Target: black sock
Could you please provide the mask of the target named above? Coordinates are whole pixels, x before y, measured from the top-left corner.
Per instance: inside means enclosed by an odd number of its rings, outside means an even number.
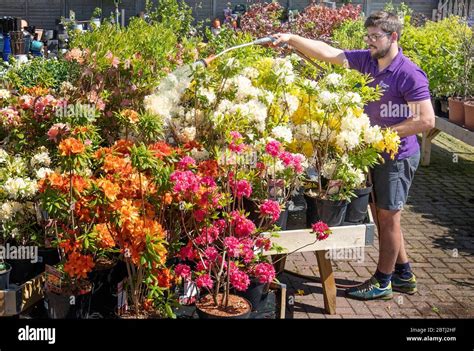
[[[374,275],[374,276],[377,280],[379,283],[381,288],[385,288],[387,287],[391,280],[392,274],[386,274],[381,272],[377,269]]]
[[[409,261],[405,263],[400,263],[402,264],[396,263],[395,268],[395,272],[403,279],[409,279],[412,277],[412,273]]]

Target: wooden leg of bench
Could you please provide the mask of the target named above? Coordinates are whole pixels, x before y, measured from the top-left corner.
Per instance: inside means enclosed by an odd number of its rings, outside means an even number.
[[[421,157],[421,165],[426,166],[428,166],[430,163],[431,149],[432,141],[440,132],[440,130],[436,129],[431,129],[430,131],[422,133]]]
[[[324,306],[326,313],[331,314],[336,314],[336,285],[331,263],[330,259],[326,258],[326,253],[329,251],[325,250],[323,251],[317,251],[315,252],[320,272],[323,291],[324,302]]]

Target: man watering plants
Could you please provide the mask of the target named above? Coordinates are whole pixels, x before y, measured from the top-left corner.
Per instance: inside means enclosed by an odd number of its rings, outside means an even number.
[[[308,56],[334,64],[343,65],[372,76],[374,80],[370,86],[379,85],[383,90],[383,95],[379,101],[370,103],[364,108],[373,125],[389,126],[399,134],[401,141],[399,151],[394,160],[386,159],[385,163],[375,166],[372,171],[372,180],[375,192],[375,205],[379,231],[379,258],[376,272],[370,279],[360,285],[346,290],[346,295],[353,298],[365,300],[378,299],[391,299],[393,290],[411,294],[417,291],[415,276],[412,272],[404,244],[403,234],[401,230],[401,216],[420,158],[420,151],[416,134],[429,130],[434,127],[435,118],[430,99],[429,84],[425,73],[405,56],[398,44],[400,38],[402,26],[396,15],[381,11],[371,14],[365,21],[366,35],[364,39],[368,46],[368,50],[358,50],[346,51],[335,48],[325,43],[290,34],[275,34],[274,46],[286,44]],[[400,112],[405,105],[406,115],[390,114],[391,110]]]

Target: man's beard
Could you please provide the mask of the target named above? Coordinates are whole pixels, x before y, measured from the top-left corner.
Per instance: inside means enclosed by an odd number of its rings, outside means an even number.
[[[376,51],[372,53],[371,54],[372,57],[376,59],[380,59],[386,56],[390,50],[390,45],[387,46],[387,47],[379,49],[376,49]],[[374,48],[376,47],[371,46]]]

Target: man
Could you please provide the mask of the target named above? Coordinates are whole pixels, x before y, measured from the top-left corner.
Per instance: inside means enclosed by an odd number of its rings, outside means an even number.
[[[343,51],[320,41],[316,41],[289,34],[275,34],[276,40],[273,45],[287,44],[308,56],[331,63],[346,66],[372,76],[375,80],[369,85],[374,86],[379,85],[383,90],[383,95],[379,101],[368,104],[365,109],[373,125],[388,126],[397,132],[401,139],[400,149],[394,161],[385,156],[385,163],[375,166],[372,172],[375,194],[375,203],[379,233],[379,260],[375,275],[359,286],[346,290],[346,296],[363,300],[380,299],[391,299],[393,290],[412,294],[417,291],[415,275],[412,273],[405,248],[400,222],[402,209],[407,200],[409,189],[420,160],[420,152],[416,134],[433,129],[435,119],[426,74],[403,54],[398,45],[402,27],[396,15],[381,11],[372,14],[364,21],[367,32],[365,39],[369,50]]]

